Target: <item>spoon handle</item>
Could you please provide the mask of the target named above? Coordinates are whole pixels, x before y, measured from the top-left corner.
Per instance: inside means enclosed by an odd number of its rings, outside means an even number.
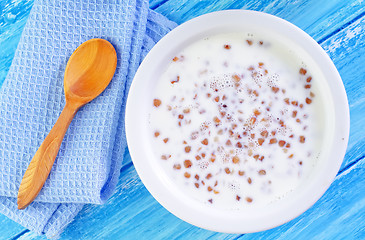
[[[27,207],[37,196],[42,188],[52,168],[54,162],[57,155],[65,134],[70,124],[78,109],[78,107],[73,104],[68,104],[67,102],[59,117],[55,124],[35,154],[28,167],[24,175],[19,188],[17,201],[18,209],[23,209]]]

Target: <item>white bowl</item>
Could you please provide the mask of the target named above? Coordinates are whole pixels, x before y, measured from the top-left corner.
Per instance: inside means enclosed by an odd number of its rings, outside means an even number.
[[[129,92],[126,109],[126,133],[129,150],[135,167],[143,183],[156,200],[169,211],[183,220],[199,227],[215,231],[231,233],[247,233],[260,231],[272,228],[288,222],[301,214],[313,205],[325,192],[329,187],[340,167],[346,150],[349,132],[349,112],[347,98],[341,79],[334,65],[326,53],[312,38],[299,28],[284,20],[274,16],[260,12],[241,10],[227,10],[203,15],[181,25],[168,34],[156,44],[143,61],[136,74]],[[192,42],[210,35],[238,31],[263,31],[280,37],[289,43],[294,44],[300,53],[312,62],[312,67],[317,69],[321,75],[322,87],[327,103],[325,140],[326,144],[310,178],[305,185],[275,203],[259,209],[235,211],[226,211],[213,208],[204,204],[200,204],[180,191],[174,184],[160,166],[158,158],[154,156],[153,147],[149,141],[148,114],[151,108],[152,90],[174,56]]]

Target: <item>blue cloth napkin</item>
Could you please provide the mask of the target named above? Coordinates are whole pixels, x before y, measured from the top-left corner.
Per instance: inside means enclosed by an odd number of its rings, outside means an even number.
[[[0,91],[0,212],[38,234],[44,234],[48,237],[57,237],[67,225],[82,208],[85,203],[101,204],[109,198],[116,186],[126,144],[124,126],[124,109],[129,86],[140,63],[152,46],[164,35],[177,25],[149,9],[146,0],[36,0],[30,14],[6,79]],[[49,177],[35,201],[26,210],[17,210],[16,198],[19,185],[30,161],[57,119],[65,103],[63,85],[63,75],[69,57],[80,44],[91,38],[102,38],[111,42],[116,49],[118,57],[117,69],[114,77],[107,89],[96,99],[78,111],[67,132]]]

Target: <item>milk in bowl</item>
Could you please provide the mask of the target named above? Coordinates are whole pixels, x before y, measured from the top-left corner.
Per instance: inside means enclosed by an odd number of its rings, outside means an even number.
[[[166,174],[180,191],[199,202],[215,208],[226,210],[236,210],[248,208],[257,208],[271,204],[284,198],[291,192],[300,187],[310,176],[320,155],[324,142],[322,131],[324,124],[323,114],[325,107],[314,72],[294,49],[273,38],[248,32],[234,32],[209,36],[192,43],[174,56],[152,91],[148,124],[150,142],[155,156]]]

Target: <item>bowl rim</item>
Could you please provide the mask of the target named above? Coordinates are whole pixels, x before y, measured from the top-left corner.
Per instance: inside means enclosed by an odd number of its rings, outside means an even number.
[[[346,93],[340,76],[334,64],[324,50],[319,46],[317,42],[301,29],[281,18],[266,13],[248,10],[223,10],[199,16],[180,25],[170,32],[157,43],[146,56],[136,73],[130,88],[126,106],[125,125],[127,141],[131,158],[138,174],[146,188],[161,205],[176,216],[185,221],[202,228],[219,232],[234,233],[246,233],[262,231],[281,225],[295,218],[311,207],[326,191],[330,186],[341,166],[347,147],[350,123],[349,110]],[[334,105],[334,118],[335,122],[333,140],[330,149],[335,150],[331,152],[326,165],[326,173],[318,177],[317,182],[310,185],[303,191],[312,195],[303,194],[297,198],[304,199],[299,205],[289,201],[288,206],[281,206],[283,211],[278,217],[278,210],[269,212],[265,216],[252,214],[245,216],[239,213],[233,213],[229,216],[219,211],[210,212],[204,207],[192,205],[188,197],[183,196],[173,189],[164,177],[159,175],[148,160],[151,156],[145,151],[141,150],[141,123],[138,119],[144,109],[139,107],[143,102],[143,97],[140,93],[143,88],[147,92],[145,84],[151,72],[158,62],[163,58],[169,57],[166,48],[171,49],[193,37],[198,38],[202,33],[228,24],[239,21],[252,20],[257,24],[264,24],[295,40],[300,45],[310,54],[315,56],[316,63],[320,68],[328,83]],[[330,165],[328,160],[332,159]]]

